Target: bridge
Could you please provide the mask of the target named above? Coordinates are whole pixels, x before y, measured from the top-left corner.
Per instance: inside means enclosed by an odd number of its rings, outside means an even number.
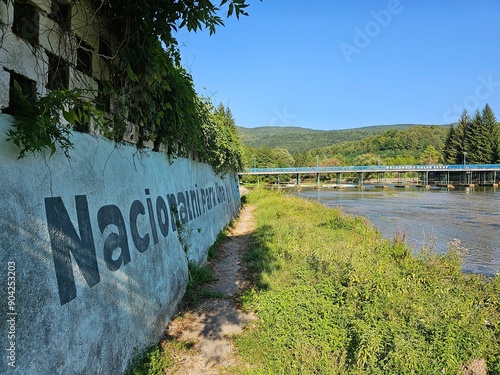
[[[279,168],[254,168],[246,169],[240,173],[241,176],[250,175],[277,175],[279,180],[279,175],[296,175],[297,185],[300,185],[300,181],[301,175],[316,175],[316,184],[320,186],[320,175],[333,174],[338,184],[342,182],[342,174],[347,175],[355,175],[357,184],[361,187],[365,181],[365,177],[375,175],[377,179],[377,185],[384,186],[386,177],[390,174],[398,178],[398,182],[402,181],[405,174],[412,172],[417,172],[418,180],[417,186],[429,187],[430,178],[433,178],[434,183],[439,186],[453,187],[458,185],[461,186],[473,186],[477,185],[498,187],[500,175],[500,164],[457,164],[451,165],[439,164],[437,165],[389,165],[365,166],[303,167]]]

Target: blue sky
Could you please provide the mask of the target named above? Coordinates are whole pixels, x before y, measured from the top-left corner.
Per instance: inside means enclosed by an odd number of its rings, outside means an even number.
[[[198,93],[230,107],[237,125],[246,127],[269,126],[297,126],[322,130],[344,129],[375,125],[406,123],[443,124],[456,121],[464,108],[471,113],[489,103],[500,121],[500,0],[445,0],[441,1],[419,0],[308,0],[250,0],[249,17],[226,20],[226,26],[210,36],[208,31],[193,33],[181,32],[177,35],[185,67],[193,76]]]

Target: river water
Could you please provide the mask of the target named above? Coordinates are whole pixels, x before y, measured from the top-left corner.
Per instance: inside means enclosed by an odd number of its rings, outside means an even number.
[[[346,213],[369,218],[386,238],[393,239],[398,231],[405,233],[407,241],[416,250],[434,243],[435,252],[446,252],[449,248],[448,243],[455,239],[460,240],[461,246],[467,249],[463,267],[464,271],[489,275],[500,273],[500,191],[489,188],[432,189],[428,190],[414,188],[408,189],[389,188],[382,190],[368,187],[363,191],[356,189],[325,189],[317,190],[304,188],[296,194],[301,197],[315,200],[322,204],[340,208]]]

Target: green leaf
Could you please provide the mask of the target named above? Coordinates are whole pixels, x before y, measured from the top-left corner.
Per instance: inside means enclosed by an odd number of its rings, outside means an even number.
[[[63,111],[63,116],[72,126],[76,126],[76,123],[78,119],[78,117],[74,110],[72,108],[67,111]]]
[[[139,80],[137,75],[133,72],[131,67],[129,63],[127,66],[127,75],[129,80],[133,82],[138,82]]]

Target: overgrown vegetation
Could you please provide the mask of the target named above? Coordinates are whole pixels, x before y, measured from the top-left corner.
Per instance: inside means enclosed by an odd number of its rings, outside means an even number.
[[[189,266],[189,278],[184,298],[182,304],[183,308],[186,308],[195,304],[205,298],[218,298],[222,296],[218,293],[214,293],[205,287],[205,285],[215,280],[215,276],[212,270],[207,265],[198,265],[190,261]]]
[[[14,82],[14,94],[16,105],[16,121],[13,127],[7,131],[7,139],[19,147],[20,151],[19,158],[23,158],[29,153],[37,153],[48,149],[51,155],[56,152],[56,145],[67,155],[73,146],[70,130],[74,129],[85,131],[86,124],[93,120],[96,126],[103,127],[105,122],[104,113],[95,108],[83,99],[88,93],[81,89],[69,90],[58,90],[50,91],[45,97],[33,96],[24,92],[19,84]],[[62,124],[63,117],[69,125]]]
[[[233,118],[229,110],[214,109],[209,100],[199,98],[195,92],[191,75],[180,66],[180,55],[173,32],[184,27],[193,32],[206,28],[213,34],[223,23],[220,13],[221,9],[211,1],[195,2],[190,1],[160,2],[153,4],[145,0],[112,0],[101,6],[101,2],[96,2],[96,8],[100,9],[99,15],[108,29],[113,31],[114,46],[120,40],[117,52],[122,64],[111,63],[109,69],[110,76],[105,85],[110,91],[106,96],[113,96],[117,90],[121,90],[119,97],[127,109],[120,117],[126,116],[136,127],[139,147],[148,142],[153,142],[155,151],[163,147],[169,155],[184,156],[191,155],[214,166],[217,172],[222,173],[239,170],[241,166],[239,145]],[[247,15],[245,0],[222,0],[219,6],[227,6],[227,17]],[[111,132],[118,136],[122,136],[123,122],[118,119],[113,125]]]
[[[260,320],[237,339],[239,351],[251,369],[241,371],[245,373],[271,374],[457,374],[473,366],[487,366],[489,374],[500,374],[500,276],[490,279],[480,275],[466,275],[461,272],[461,248],[454,245],[446,255],[435,254],[431,249],[419,249],[415,255],[402,240],[404,235],[392,242],[382,239],[379,233],[363,218],[347,216],[337,209],[331,209],[311,202],[267,192],[260,192],[249,195],[250,202],[256,205],[257,229],[255,234],[256,246],[246,257],[256,286],[243,297],[244,306],[255,311]]]
[[[227,228],[218,233],[218,234],[215,241],[212,245],[208,250],[208,255],[207,259],[210,260],[214,258],[216,254],[218,249],[221,245],[224,240],[227,236]]]
[[[228,17],[246,15],[246,0],[222,0],[218,6],[210,1],[194,2],[190,1],[160,2],[151,3],[145,0],[112,0],[103,2],[91,0],[93,14],[87,21],[85,33],[97,32],[90,39],[99,41],[100,45],[92,47],[99,56],[103,66],[96,72],[89,68],[86,73],[99,84],[99,91],[82,81],[80,87],[87,95],[75,96],[79,90],[70,90],[66,87],[50,87],[52,91],[45,98],[33,97],[32,106],[28,112],[15,111],[18,118],[16,125],[9,133],[9,138],[21,148],[20,156],[48,149],[53,153],[58,145],[67,153],[72,146],[69,129],[81,130],[74,123],[86,123],[85,127],[118,142],[133,141],[140,149],[150,144],[154,150],[164,150],[168,155],[190,157],[211,164],[219,174],[237,171],[241,168],[241,153],[235,125],[230,112],[227,108],[215,108],[208,99],[200,98],[195,91],[191,75],[180,65],[180,55],[174,33],[184,27],[193,32],[207,27],[211,34],[224,24],[220,13],[225,10]],[[54,68],[52,75],[56,77],[70,65],[77,70],[73,63],[65,62]],[[98,32],[93,22],[99,22],[106,31],[105,37]],[[86,1],[78,0],[70,3],[70,7],[82,8]],[[68,31],[67,37],[79,40],[80,36]],[[70,122],[70,128],[60,121],[62,116]],[[25,114],[29,114],[32,122],[28,125]],[[8,6],[14,3],[10,0],[3,0]],[[71,109],[74,105],[78,105],[78,111]],[[87,47],[87,54],[93,51]]]
[[[126,375],[159,375],[164,373],[163,369],[170,367],[173,363],[173,358],[165,352],[160,344],[148,348],[142,355],[136,357],[133,362],[129,369],[127,370]]]

